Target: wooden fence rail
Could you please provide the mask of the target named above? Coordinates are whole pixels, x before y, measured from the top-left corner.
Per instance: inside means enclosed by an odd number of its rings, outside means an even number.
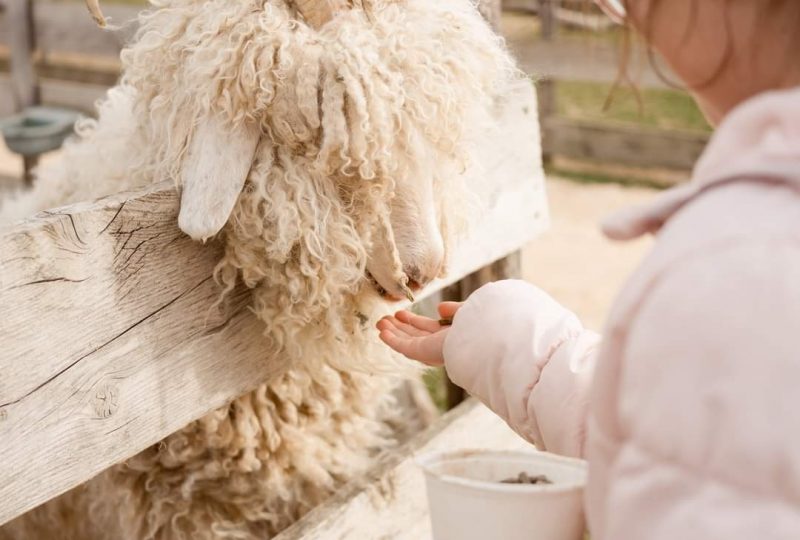
[[[219,292],[211,277],[222,246],[194,243],[177,228],[178,195],[170,184],[158,184],[144,190],[49,211],[0,231],[0,439],[3,448],[0,464],[0,524],[86,480],[111,465],[125,459],[283,370],[283,364],[264,362],[261,352],[262,326],[247,309],[248,293],[240,289],[223,310],[211,310]],[[547,224],[535,96],[531,85],[523,83],[510,100],[497,105],[498,129],[477,141],[473,168],[467,172],[467,180],[487,206],[484,212],[475,216],[474,229],[454,256],[450,278],[430,285],[428,295],[520,249]]]
[[[635,167],[652,167],[685,170],[691,169],[701,154],[708,141],[708,135],[703,133],[673,130],[662,130],[637,126],[617,125],[606,123],[570,120],[555,116],[543,120],[543,147],[545,155],[556,155],[579,160],[618,164]]]

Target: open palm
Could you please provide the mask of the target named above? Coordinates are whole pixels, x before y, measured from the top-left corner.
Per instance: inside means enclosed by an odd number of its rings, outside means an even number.
[[[377,323],[377,327],[380,332],[380,339],[393,349],[411,359],[416,360],[431,366],[439,366],[443,364],[443,348],[445,338],[449,330],[449,326],[443,325],[437,320],[421,316],[406,310],[398,311],[394,316],[386,316]],[[458,302],[443,302],[438,307],[438,312],[443,319],[451,319],[463,304]]]

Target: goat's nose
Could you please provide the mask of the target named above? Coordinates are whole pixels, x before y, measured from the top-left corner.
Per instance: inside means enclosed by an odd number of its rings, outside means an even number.
[[[437,233],[427,235],[421,234],[416,237],[426,239],[422,241],[418,240],[411,244],[401,244],[398,248],[400,252],[400,259],[403,263],[403,271],[407,279],[407,286],[412,292],[421,289],[440,275],[445,259],[445,250],[443,240],[435,228],[430,228]]]
[[[421,289],[437,277],[442,264],[438,263],[428,268],[423,269],[418,266],[413,266],[407,267],[405,273],[408,277],[408,287],[415,292]]]
[[[408,286],[411,291],[416,292],[422,289],[426,283],[422,280],[418,278],[410,277],[409,278]]]

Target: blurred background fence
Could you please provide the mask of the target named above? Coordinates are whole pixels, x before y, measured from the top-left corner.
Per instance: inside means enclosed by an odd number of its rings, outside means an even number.
[[[687,94],[668,86],[657,74],[641,49],[634,50],[628,69],[637,91],[624,84],[615,92],[607,109],[603,105],[619,72],[619,51],[623,32],[604,17],[589,0],[503,0],[500,28],[523,68],[538,81],[545,155],[552,170],[596,181],[608,178],[667,185],[683,179],[707,142],[709,128]],[[95,101],[116,81],[120,70],[119,52],[136,30],[135,14],[146,5],[145,0],[104,0],[104,9],[119,30],[112,32],[98,31],[80,0],[0,0],[0,119],[36,104],[54,105],[90,114]],[[0,156],[0,174],[7,182],[22,178],[22,159],[6,153]]]

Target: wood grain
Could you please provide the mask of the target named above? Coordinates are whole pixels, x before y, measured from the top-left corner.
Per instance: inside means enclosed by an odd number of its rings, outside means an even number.
[[[54,210],[0,231],[0,442],[0,524],[84,481],[280,372],[284,366],[262,361],[262,327],[247,310],[248,292],[241,289],[223,309],[213,307],[219,293],[210,275],[220,255],[220,245],[194,243],[177,229],[178,198],[171,185],[159,184],[142,191]],[[421,298],[522,247],[547,225],[535,99],[531,86],[523,84],[506,103],[498,104],[499,129],[477,143],[475,166],[466,174],[487,207],[476,219],[474,230],[454,257],[450,278],[433,283]]]

